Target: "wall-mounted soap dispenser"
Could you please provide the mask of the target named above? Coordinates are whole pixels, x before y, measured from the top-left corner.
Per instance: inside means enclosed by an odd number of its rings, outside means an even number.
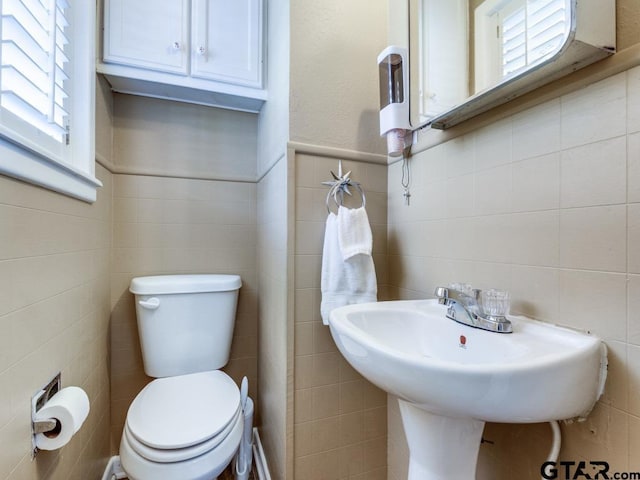
[[[405,139],[409,130],[411,129],[409,121],[409,86],[408,51],[405,47],[389,46],[380,53],[378,58],[380,89],[380,136],[387,136],[388,155],[393,156],[400,156],[406,146]]]

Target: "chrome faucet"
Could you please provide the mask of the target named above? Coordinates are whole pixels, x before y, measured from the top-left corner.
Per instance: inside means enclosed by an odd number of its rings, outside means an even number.
[[[480,300],[482,292],[477,289],[471,289],[467,291],[463,291],[452,288],[440,287],[435,288],[435,295],[438,299],[439,303],[448,307],[446,316],[451,319],[463,324],[488,331],[500,333],[512,333],[512,323],[503,315],[492,315],[488,314],[483,310]]]

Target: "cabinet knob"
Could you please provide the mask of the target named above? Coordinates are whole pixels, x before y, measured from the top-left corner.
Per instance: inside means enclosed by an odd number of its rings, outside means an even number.
[[[206,52],[206,50],[204,46],[200,46],[197,50],[198,54],[200,55],[204,55]]]
[[[177,51],[181,49],[181,45],[180,42],[176,42],[178,41],[174,42],[172,46],[173,46],[173,49]]]

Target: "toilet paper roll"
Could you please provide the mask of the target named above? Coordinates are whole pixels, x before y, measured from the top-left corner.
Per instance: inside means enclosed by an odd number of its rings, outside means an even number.
[[[39,433],[35,435],[35,444],[38,449],[43,450],[55,450],[60,448],[67,444],[73,436],[80,428],[87,417],[90,410],[89,398],[83,389],[74,386],[70,386],[62,389],[58,392],[48,401],[44,405],[34,416],[34,421],[40,420],[55,419],[57,424],[56,428],[53,432]]]

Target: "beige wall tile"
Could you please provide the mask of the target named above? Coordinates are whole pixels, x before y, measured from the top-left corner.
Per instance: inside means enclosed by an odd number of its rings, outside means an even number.
[[[585,330],[595,334],[606,340],[626,341],[626,275],[622,274],[569,270],[561,270],[560,275],[559,298],[560,296],[559,319],[560,324]]]
[[[558,152],[514,162],[512,173],[512,198],[511,211],[515,212],[526,211],[544,210],[558,208],[560,203],[560,164]]]
[[[335,159],[299,154],[296,158],[296,177],[303,184],[296,187],[295,206],[297,218],[295,233],[295,336],[296,340],[294,389],[296,402],[296,433],[311,439],[311,446],[306,444],[295,451],[295,478],[314,480],[325,478],[356,478],[364,473],[366,452],[365,417],[369,420],[368,434],[382,436],[386,430],[386,395],[381,395],[355,372],[338,351],[328,328],[320,322],[319,310],[321,297],[320,286],[320,266],[325,223],[327,213],[325,205],[326,187],[320,183],[330,178],[330,171],[337,172]],[[368,215],[374,236],[374,259],[379,280],[379,290],[385,286],[387,275],[387,252],[389,248],[399,248],[387,239],[387,172],[384,166],[344,161],[343,171],[352,171],[351,177],[361,183],[366,193]],[[418,249],[420,234],[399,238],[402,248]],[[337,464],[329,468],[318,463],[335,456]],[[365,391],[372,393],[370,403],[365,406]],[[415,231],[420,231],[424,226],[416,222]],[[360,202],[359,197],[352,199],[354,206]],[[385,470],[384,464],[377,469]],[[297,422],[304,422],[300,428]]]
[[[364,448],[362,444],[357,444],[346,447],[340,449],[340,478],[357,478],[357,475],[362,474],[364,466]],[[380,477],[384,479],[386,477]]]
[[[640,273],[640,204],[629,204],[627,213],[628,215],[628,233],[627,245],[628,251],[628,271],[631,273]]]
[[[444,145],[444,153],[446,160],[446,172],[447,178],[457,177],[473,173],[475,166],[475,146],[476,136],[474,132],[454,139]]]
[[[512,165],[509,164],[498,167],[480,171],[475,175],[474,186],[473,214],[477,216],[506,213],[512,210],[513,189],[512,184]]]
[[[587,206],[617,204],[626,203],[626,172],[627,168],[626,155],[626,138],[625,136],[603,141],[563,151],[561,158],[561,207],[565,208]]]
[[[320,387],[316,387],[312,389],[312,402],[313,420],[319,420],[324,418],[335,417],[340,413],[340,384],[333,384]]]
[[[604,459],[610,464],[611,472],[628,472],[628,457],[629,453],[628,432],[629,415],[617,409],[598,403],[585,422],[576,422],[562,426],[563,446],[559,460],[573,460],[583,458],[589,461],[593,459]]]
[[[628,176],[628,191],[627,202],[640,202],[640,133],[636,133],[628,135],[627,140]]]
[[[297,223],[296,228],[296,251],[298,255],[310,255],[322,252],[325,224],[317,222],[306,222],[302,221]]]
[[[526,111],[513,116],[513,160],[519,160],[541,156],[559,151],[561,143],[561,113],[560,98],[541,104]]]
[[[562,130],[561,144],[564,149],[588,144],[609,138],[617,137],[626,133],[626,116],[620,113],[626,111],[626,75],[621,73],[580,90],[566,95],[561,98],[561,108]]]
[[[315,309],[314,298],[315,290],[310,288],[303,289],[295,289],[295,318],[296,322],[309,322],[314,320],[314,313]]]
[[[628,467],[630,472],[636,472],[640,471],[640,458],[636,453],[640,447],[640,418],[633,416],[629,416],[629,460]]]
[[[563,323],[559,315],[559,306],[561,301],[560,294],[560,270],[553,268],[520,265],[512,267],[511,272],[512,276],[510,289],[512,295],[511,312],[542,320]]]
[[[380,469],[385,469],[386,459],[386,437],[379,437],[366,441],[364,445],[365,449],[364,468],[365,472],[371,472],[371,478],[374,478],[376,474],[374,473]]]
[[[561,210],[560,215],[560,261],[562,267],[619,272],[624,272],[626,268],[626,205],[618,205],[614,206],[595,207]]]
[[[514,246],[508,233],[510,224],[511,216],[507,215],[497,215],[493,216],[480,217],[469,220],[475,225],[475,229],[465,236],[456,238],[460,245],[459,248],[464,250],[467,254],[461,253],[468,259],[476,259],[481,261],[507,263],[513,258]],[[474,238],[474,242],[469,241]]]
[[[628,347],[627,343],[615,341],[606,341],[608,364],[605,391],[600,401],[623,411],[629,411],[629,393],[630,383],[627,375],[629,371],[629,367],[627,351]]]
[[[628,133],[631,133],[640,131],[640,67],[635,67],[626,72],[627,78],[627,92],[628,96],[627,115],[627,129]]]
[[[312,388],[306,389],[299,389],[295,391],[295,397],[294,406],[295,410],[294,419],[295,424],[309,422],[313,419],[312,394]]]
[[[447,178],[447,159],[446,154],[447,144],[440,144],[422,153],[423,159],[421,162],[423,166],[421,170],[423,176],[414,176],[418,185],[426,185],[439,182]],[[391,177],[396,176],[395,171],[395,167],[400,167],[399,163],[389,167],[389,186],[391,186]],[[412,167],[416,166],[418,162],[412,162]]]
[[[357,411],[342,415],[339,418],[339,424],[340,432],[338,440],[338,444],[340,447],[360,443],[365,440],[364,429],[364,411]]]
[[[633,345],[629,345],[627,348],[628,362],[628,375],[627,379],[628,383],[629,407],[629,413],[637,417],[640,416],[640,347]]]
[[[377,439],[381,437],[386,438],[387,432],[386,405],[372,409],[364,410],[364,437],[366,440]]]
[[[365,390],[365,380],[356,380],[349,382],[344,382],[339,385],[339,412],[343,414],[362,410],[364,406]]]
[[[628,319],[628,342],[635,345],[640,346],[640,276],[636,275],[628,275],[628,279],[627,286],[628,290],[627,297],[628,305],[627,309]]]
[[[114,98],[113,113],[114,163],[141,171],[159,172],[176,175],[206,175],[216,178],[240,178],[256,181],[256,162],[257,118],[255,114],[225,110],[159,99],[117,94]],[[228,161],[231,156],[235,161]]]
[[[313,353],[313,323],[309,322],[307,323],[299,323],[296,325],[295,338],[295,356],[310,355]]]
[[[476,131],[475,146],[476,152],[475,169],[479,171],[511,163],[512,159],[512,118],[506,118]]]
[[[98,165],[95,171],[104,184],[95,203],[90,205],[58,194],[2,177],[0,181],[0,282],[4,291],[0,316],[2,351],[0,359],[0,441],[5,446],[0,453],[0,479],[27,479],[83,478],[81,474],[100,475],[110,454],[108,430],[109,416],[107,352],[109,316],[109,263],[111,244],[111,174]],[[89,416],[82,428],[65,449],[68,461],[59,461],[59,455],[41,455],[31,461],[31,423],[30,412],[31,396],[57,373],[61,371],[63,386],[78,385],[88,393],[92,406]]]
[[[321,322],[315,321],[313,324],[313,353],[316,354],[339,352],[328,327]]]
[[[387,402],[387,393],[383,390],[379,388],[368,382],[364,382],[364,408],[368,409],[386,406]]]
[[[555,210],[515,214],[509,217],[510,222],[505,233],[510,244],[512,262],[518,264],[545,266],[557,266],[559,261],[558,236],[558,232],[563,222]]]

